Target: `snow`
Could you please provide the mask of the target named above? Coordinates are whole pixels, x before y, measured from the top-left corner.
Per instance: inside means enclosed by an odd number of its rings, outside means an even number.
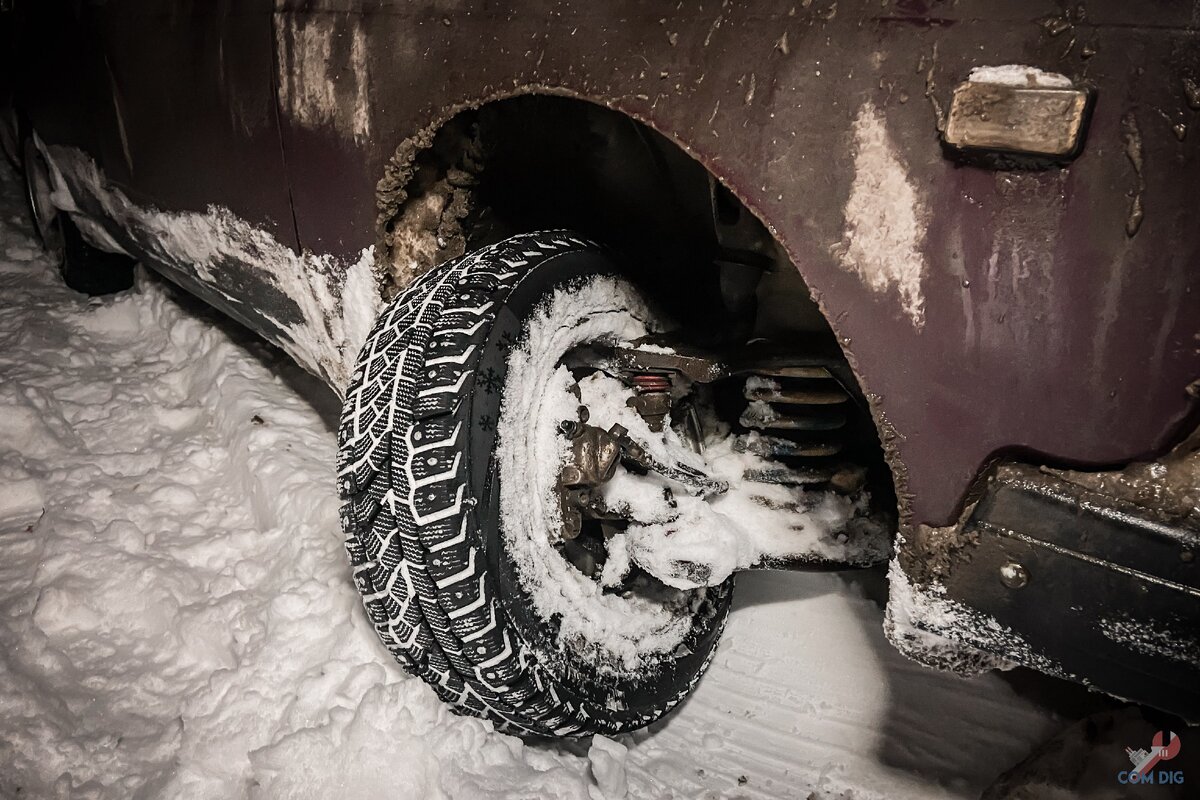
[[[324,388],[277,353],[209,311],[187,313],[164,283],[142,275],[134,292],[91,301],[66,289],[35,250],[10,173],[5,170],[0,220],[0,575],[0,797],[469,797],[498,794],[587,798],[590,781],[585,757],[529,748],[478,720],[454,717],[420,681],[406,677],[378,643],[351,585],[340,536],[333,480],[335,437],[327,422],[337,404]]]
[[[672,597],[666,615],[640,595],[625,599],[602,590],[618,583],[633,562],[671,588],[686,591],[720,585],[736,571],[767,561],[807,557],[861,562],[864,549],[877,561],[887,554],[882,529],[870,529],[866,520],[867,496],[852,499],[829,492],[747,480],[746,475],[778,465],[751,452],[715,426],[700,455],[668,423],[657,433],[631,405],[636,391],[612,376],[596,372],[577,382],[558,362],[570,349],[587,343],[626,344],[646,334],[652,315],[629,285],[604,275],[585,284],[559,289],[529,322],[525,338],[511,354],[501,427],[502,514],[523,577],[542,616],[562,615],[561,641],[591,642],[604,649],[626,669],[636,669],[646,656],[668,652],[678,645],[686,631],[686,606]],[[728,491],[708,497],[692,496],[685,487],[660,475],[633,476],[619,466],[614,477],[599,488],[605,505],[636,521],[609,543],[616,549],[616,563],[604,565],[599,586],[569,565],[553,549],[553,532],[563,526],[555,485],[569,448],[557,426],[563,419],[575,420],[580,404],[589,410],[589,423],[605,429],[620,423],[634,440],[662,464],[687,466],[727,483]],[[745,415],[769,421],[773,406],[754,400]],[[751,387],[777,386],[774,382],[758,380]],[[874,533],[880,543],[862,542]]]
[[[73,219],[84,240],[93,247],[106,252],[128,255],[122,246],[114,240],[106,230],[90,218],[80,214],[73,214]]]
[[[638,349],[648,353],[671,355],[676,354],[676,350],[668,346],[648,342],[638,344]]]
[[[1070,88],[1072,84],[1071,80],[1062,74],[1044,71],[1036,67],[1015,64],[973,67],[967,79],[975,83],[987,83],[1023,87],[1058,88]]]
[[[1200,640],[1194,631],[1190,633],[1171,629],[1163,625],[1130,618],[1119,618],[1103,617],[1099,622],[1100,629],[1105,637],[1130,649],[1140,653],[1147,653],[1181,662],[1185,664],[1193,664],[1200,660]]]
[[[857,274],[871,290],[880,293],[895,289],[895,301],[917,330],[923,328],[925,311],[922,285],[927,268],[923,252],[927,223],[930,217],[926,201],[909,174],[900,152],[888,132],[885,115],[870,100],[860,106],[854,125],[855,152],[854,161],[855,174],[844,210],[844,237],[833,249],[842,268]]]
[[[78,210],[69,190],[90,195],[122,228],[148,245],[159,259],[196,275],[203,283],[229,300],[233,308],[242,304],[241,298],[228,294],[227,263],[249,265],[261,273],[262,280],[295,303],[303,321],[270,320],[281,331],[279,345],[308,371],[320,376],[339,391],[344,390],[359,350],[383,302],[374,277],[374,247],[364,248],[353,263],[344,263],[329,254],[297,253],[268,232],[240,218],[227,208],[213,205],[204,212],[169,212],[137,205],[108,180],[93,160],[75,148],[59,146],[43,147],[55,181],[54,204],[62,210]],[[96,244],[113,251],[111,237],[100,237]],[[83,230],[94,234],[98,227],[84,222]],[[258,307],[255,312],[270,319],[266,309]]]
[[[893,644],[914,659],[929,666],[950,670],[960,675],[970,676],[995,669],[1010,669],[1014,666],[1008,661],[949,638],[950,632],[976,628],[972,611],[944,597],[945,588],[935,583],[921,592],[912,583],[900,565],[898,556],[893,556],[888,566],[889,599],[886,609],[885,630]]]
[[[598,795],[603,800],[618,800],[628,795],[628,782],[626,772],[626,762],[628,750],[624,745],[601,735],[597,735],[593,737],[588,754],[592,769],[597,785],[593,796]]]
[[[45,505],[40,485],[23,470],[16,466],[6,465],[8,467],[0,470],[0,479],[4,487],[4,493],[0,503],[0,524],[6,527],[17,526],[23,523],[32,524],[40,517]]]
[[[900,565],[898,557],[893,557],[888,569],[889,599],[885,626],[890,638],[896,646],[920,662],[965,675],[972,675],[987,670],[1010,670],[1017,665],[993,652],[1016,652],[1017,662],[1036,666],[1040,672],[1069,679],[1073,677],[1056,661],[1042,654],[1028,643],[1019,633],[993,617],[947,597],[945,587],[936,582],[926,587],[914,586]]]
[[[702,469],[711,476],[728,482],[729,491],[706,499],[681,494],[676,486],[673,514],[663,507],[661,491],[654,491],[654,481],[638,480],[643,496],[626,481],[604,488],[608,505],[630,506],[633,518],[645,524],[630,526],[630,546],[632,561],[670,585],[683,589],[720,584],[735,571],[766,562],[810,558],[848,562],[865,553],[877,560],[885,557],[887,546],[882,530],[860,515],[866,512],[868,501],[866,494],[853,499],[828,491],[810,491],[800,487],[750,481],[746,474],[772,466],[770,462],[747,451],[737,451],[734,437],[713,437],[706,444]],[[679,572],[680,565],[691,565],[692,574]],[[642,507],[634,508],[630,499],[637,497]],[[657,499],[657,507],[645,507]]]
[[[681,643],[691,627],[693,597],[681,592],[610,594],[560,556],[548,531],[562,530],[562,516],[554,486],[570,446],[557,427],[562,420],[576,420],[579,403],[569,389],[574,381],[568,369],[557,362],[574,347],[587,343],[631,341],[652,331],[651,313],[630,285],[613,277],[600,277],[584,285],[562,288],[528,320],[525,338],[511,351],[499,428],[501,435],[497,455],[501,479],[500,505],[504,534],[522,581],[536,609],[545,620],[561,614],[558,644],[572,649],[602,670],[636,672],[654,665]],[[609,391],[581,397],[599,425],[628,409]],[[653,443],[646,422],[635,412],[624,417],[631,436],[647,444],[655,455],[667,456],[660,436]]]
[[[527,742],[496,733],[487,722],[454,716],[423,683],[402,673],[378,643],[349,581],[333,483],[335,398],[278,352],[145,274],[130,293],[93,301],[65,289],[36,249],[12,173],[0,165],[0,796],[39,798],[618,798],[720,798],[970,798],[1061,725],[1055,717],[992,674],[967,681],[921,668],[891,650],[881,630],[880,575],[765,573],[742,576],[726,634],[709,672],[689,702],[647,731],[590,743]]]
[[[732,436],[713,436],[700,456],[668,424],[656,433],[630,404],[635,390],[599,371],[577,382],[560,362],[571,349],[587,344],[629,344],[657,327],[653,315],[629,283],[606,275],[557,289],[528,320],[522,340],[511,350],[500,424],[501,509],[504,533],[521,579],[542,619],[560,618],[555,645],[570,649],[605,671],[636,673],[651,670],[684,641],[704,587],[719,586],[736,571],[767,560],[804,556],[850,561],[861,537],[846,536],[851,520],[866,510],[867,497],[852,500],[829,492],[747,481],[748,471],[770,467],[772,463],[747,451],[736,452]],[[692,496],[685,487],[659,475],[634,476],[618,466],[614,479],[599,487],[604,504],[636,521],[611,539],[615,563],[605,563],[598,583],[563,558],[555,548],[563,522],[557,491],[558,476],[569,453],[568,440],[558,431],[561,421],[577,419],[580,405],[589,409],[588,423],[607,430],[618,423],[661,464],[687,466],[726,481],[730,490],[711,497]],[[649,591],[617,592],[605,590],[621,583],[633,563],[676,592],[653,586]],[[886,542],[874,548],[877,558],[886,554]]]

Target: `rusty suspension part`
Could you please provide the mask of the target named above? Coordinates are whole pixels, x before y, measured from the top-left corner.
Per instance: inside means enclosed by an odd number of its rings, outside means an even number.
[[[643,374],[633,376],[632,380],[639,393],[669,392],[671,388],[671,380],[667,375],[653,374]]]
[[[771,345],[756,344],[722,354],[676,341],[648,337],[629,346],[616,347],[603,353],[609,364],[637,394],[629,401],[653,431],[661,431],[674,400],[678,382],[708,384],[726,380],[743,380],[741,395],[746,404],[737,421],[743,428],[761,433],[756,437],[739,437],[737,447],[776,462],[778,466],[754,471],[745,477],[758,482],[804,485],[827,483],[841,492],[852,493],[863,486],[865,469],[835,461],[852,438],[853,398],[821,356],[807,362]]]
[[[563,420],[558,428],[571,442],[571,455],[560,471],[557,488],[563,521],[563,538],[571,541],[580,535],[584,518],[622,522],[622,517],[609,513],[596,489],[613,477],[619,463],[636,470],[656,473],[687,488],[693,494],[706,497],[726,492],[729,484],[683,464],[666,464],[653,457],[644,447],[629,436],[626,428],[616,423],[608,430],[588,424],[586,408],[581,407],[581,421]]]
[[[599,500],[593,490],[615,475],[622,448],[619,436],[626,430],[617,424],[611,432],[585,423],[589,415],[584,407],[580,409],[581,421],[563,420],[558,428],[571,442],[571,455],[560,471],[557,488],[563,521],[563,537],[568,540],[576,538],[581,533],[584,516],[595,517],[600,516]]]
[[[658,432],[662,430],[665,418],[671,409],[671,401],[672,379],[668,373],[641,373],[632,376],[631,381],[637,393],[629,402],[646,421],[651,431]]]
[[[824,458],[838,454],[843,446],[842,432],[848,421],[849,395],[827,369],[821,366],[792,366],[756,370],[746,378],[742,394],[748,403],[739,420],[742,426],[765,434],[752,450],[760,455],[785,460]]]

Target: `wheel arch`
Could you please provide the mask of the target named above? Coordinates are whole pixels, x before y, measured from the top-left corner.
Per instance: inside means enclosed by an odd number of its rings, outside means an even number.
[[[623,121],[650,132],[685,157],[686,168],[694,170],[692,190],[697,192],[696,175],[712,180],[758,223],[768,236],[777,268],[787,269],[802,288],[801,302],[806,306],[807,325],[824,325],[833,336],[869,409],[896,492],[901,522],[910,517],[907,469],[895,444],[898,437],[888,419],[881,394],[875,393],[853,349],[851,338],[838,332],[838,321],[865,309],[833,304],[817,282],[819,276],[809,266],[818,257],[829,257],[828,248],[821,247],[815,226],[801,221],[799,236],[785,236],[784,231],[797,229],[797,222],[756,202],[749,175],[723,168],[722,150],[700,147],[690,137],[615,99],[596,98],[560,85],[524,85],[443,107],[426,126],[402,141],[390,154],[377,188],[376,271],[387,295],[404,287],[396,282],[401,276],[388,268],[394,263],[397,245],[396,231],[388,227],[421,201],[424,195],[413,189],[420,183],[421,159],[439,149],[439,139],[461,122],[517,102],[547,100],[592,110],[598,117]],[[406,256],[424,255],[427,262],[418,266],[421,271],[459,254],[456,242],[450,247]],[[529,229],[556,227],[580,227],[565,220],[538,220]],[[543,156],[539,167],[549,173],[562,166],[554,155]],[[582,233],[602,241],[612,241],[609,230],[585,228]],[[462,238],[462,246],[472,240],[469,229]],[[453,207],[456,198],[448,198],[445,207]],[[474,243],[487,244],[487,238]]]

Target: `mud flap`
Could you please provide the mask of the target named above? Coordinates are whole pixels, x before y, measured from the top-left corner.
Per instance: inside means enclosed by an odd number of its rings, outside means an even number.
[[[1166,710],[1193,722],[1200,720],[1200,569],[1194,556],[1200,548],[1200,533],[1188,519],[1089,488],[1051,471],[1028,465],[1008,465],[998,468],[987,481],[981,497],[954,535],[958,545],[936,569],[936,578],[912,582],[893,565],[893,603],[903,607],[915,628],[994,655],[1007,661],[1071,679],[1113,695]]]

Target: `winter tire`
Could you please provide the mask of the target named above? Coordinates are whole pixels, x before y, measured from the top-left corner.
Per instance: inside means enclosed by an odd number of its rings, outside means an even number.
[[[19,172],[23,169],[21,149],[19,145],[19,132],[20,127],[17,113],[11,104],[6,106],[0,106],[0,156],[4,157]]]
[[[32,136],[26,136],[22,146],[22,170],[25,180],[27,197],[35,229],[46,253],[58,264],[62,265],[65,251],[61,222],[64,217],[53,204],[51,198],[53,191],[48,164]]]
[[[630,627],[644,624],[645,636],[621,641],[627,651],[612,650],[602,636],[590,642],[586,626],[568,637],[569,613],[545,613],[545,589],[520,537],[534,515],[520,507],[539,490],[508,455],[528,437],[504,415],[511,410],[510,396],[536,394],[538,387],[510,382],[510,366],[535,346],[529,330],[549,323],[552,330],[600,330],[608,317],[628,317],[639,299],[602,248],[564,231],[520,235],[444,264],[418,279],[386,307],[366,340],[346,396],[339,432],[339,486],[346,543],[356,584],[374,628],[396,659],[462,713],[485,717],[509,732],[559,736],[625,732],[654,722],[687,695],[709,663],[728,611],[731,583],[675,596],[659,610],[670,637],[654,626],[648,599],[593,596],[563,588],[584,613],[601,601],[610,621],[614,610],[631,609]],[[559,320],[546,319],[551,310],[577,296],[592,281],[608,281],[595,309]]]
[[[90,295],[101,295],[126,290],[133,285],[134,260],[123,254],[106,252],[94,247],[87,242],[69,214],[59,210],[52,202],[53,189],[49,166],[31,135],[23,140],[22,161],[28,199],[36,231],[46,253],[59,267],[64,281],[71,289]]]

